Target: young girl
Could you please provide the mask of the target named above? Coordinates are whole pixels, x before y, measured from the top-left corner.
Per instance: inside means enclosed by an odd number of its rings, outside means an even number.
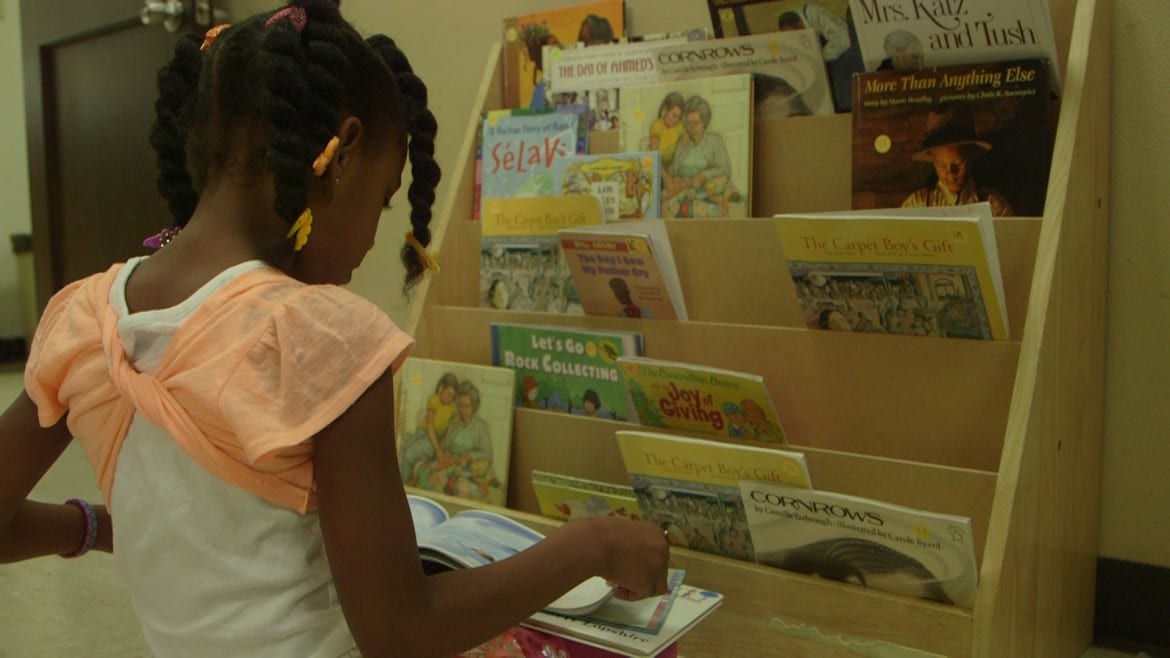
[[[483,568],[424,577],[387,427],[392,427],[392,376],[413,342],[373,305],[342,288],[372,244],[382,210],[399,187],[405,159],[412,161],[411,230],[402,251],[410,285],[432,264],[428,254],[430,210],[440,172],[433,158],[435,120],[425,106],[426,90],[392,40],[379,36],[364,40],[341,16],[333,0],[301,0],[200,39],[184,38],[159,76],[158,120],[152,134],[161,170],[159,185],[181,229],[150,258],[135,258],[66,287],[50,301],[35,337],[22,393],[0,419],[0,560],[8,562],[55,554],[73,557],[94,549],[114,552],[150,649],[155,656],[337,656],[359,650],[364,656],[448,656],[476,645],[523,619],[590,575],[617,582],[619,596],[633,598],[664,592],[668,549],[661,530],[650,524],[609,517],[566,524],[526,552]],[[106,505],[33,503],[25,497],[74,437],[82,443],[96,474]]]
[[[685,100],[679,92],[670,92],[663,98],[658,111],[658,118],[654,120],[649,129],[649,140],[648,149],[653,150],[659,150],[661,154],[661,166],[665,169],[673,160],[675,149],[682,134],[684,126],[681,121],[683,115]]]

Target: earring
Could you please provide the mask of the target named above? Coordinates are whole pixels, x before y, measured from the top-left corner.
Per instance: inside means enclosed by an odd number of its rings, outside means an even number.
[[[341,180],[339,176],[335,178],[335,185],[339,185]]]

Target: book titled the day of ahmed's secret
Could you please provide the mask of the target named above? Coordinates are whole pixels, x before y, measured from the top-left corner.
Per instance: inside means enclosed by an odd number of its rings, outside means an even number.
[[[756,559],[739,488],[740,480],[761,480],[805,488],[812,486],[804,453],[769,447],[760,447],[714,439],[705,439],[631,430],[616,431],[618,447],[643,516],[663,527],[673,545],[749,561]]]
[[[895,505],[876,500],[824,491],[794,488],[776,483],[745,480],[739,483],[757,560],[761,563],[803,573],[963,607],[972,606],[978,578],[970,518]]]

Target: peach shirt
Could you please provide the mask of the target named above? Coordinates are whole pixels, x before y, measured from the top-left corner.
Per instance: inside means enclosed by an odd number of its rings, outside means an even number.
[[[280,506],[304,513],[316,508],[311,438],[341,415],[388,367],[396,370],[413,345],[413,339],[396,327],[387,315],[366,299],[336,286],[303,284],[269,266],[244,272],[203,301],[176,330],[153,375],[137,372],[129,362],[118,331],[118,319],[109,302],[111,286],[122,263],[69,285],[50,299],[34,338],[25,373],[25,389],[38,407],[40,424],[51,427],[67,414],[68,427],[83,446],[109,506],[118,455],[135,412],[164,429],[184,452],[216,476]]]

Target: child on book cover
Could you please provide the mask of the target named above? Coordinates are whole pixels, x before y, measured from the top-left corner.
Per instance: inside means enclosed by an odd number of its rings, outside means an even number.
[[[685,106],[685,99],[679,92],[670,92],[663,99],[658,111],[658,117],[651,125],[649,131],[649,149],[660,151],[662,167],[669,166],[672,162],[677,144],[682,135],[683,129],[682,119]]]

